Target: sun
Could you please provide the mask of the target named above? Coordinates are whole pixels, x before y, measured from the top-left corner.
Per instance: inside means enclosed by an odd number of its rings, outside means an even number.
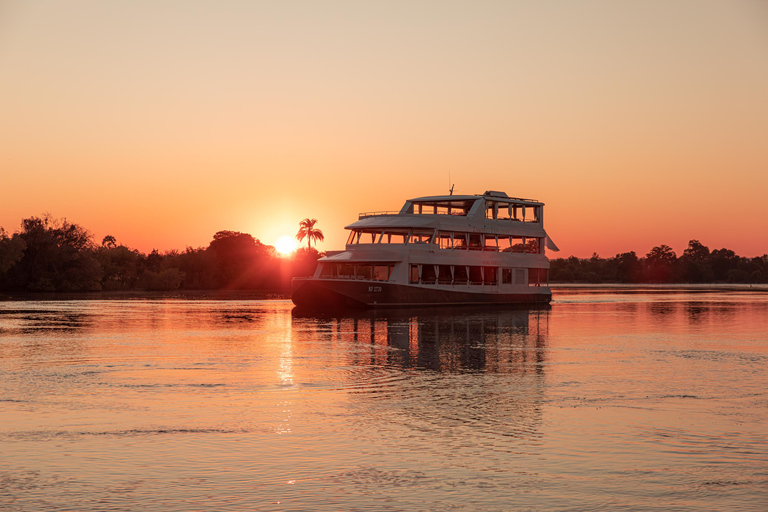
[[[298,247],[298,243],[295,238],[287,235],[281,237],[275,242],[274,246],[278,253],[282,255],[287,255],[293,252]]]

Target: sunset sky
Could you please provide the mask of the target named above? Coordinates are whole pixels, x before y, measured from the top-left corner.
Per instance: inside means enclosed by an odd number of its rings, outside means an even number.
[[[493,189],[546,202],[545,227],[564,255],[607,257],[633,250],[644,256],[653,245],[668,244],[680,254],[692,237],[713,248],[727,247],[746,257],[768,253],[768,3],[760,1],[348,1],[123,1],[0,1],[0,226],[13,233],[23,218],[48,212],[89,228],[98,242],[109,233],[125,245],[145,251],[207,246],[216,230],[246,231],[267,244],[296,233],[300,219],[314,216],[327,238],[319,250],[344,248],[344,228],[363,211],[399,209],[406,198],[447,193],[451,182],[460,195]]]

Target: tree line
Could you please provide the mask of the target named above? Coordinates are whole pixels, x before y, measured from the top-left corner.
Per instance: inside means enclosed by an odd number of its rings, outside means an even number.
[[[711,250],[697,240],[690,240],[688,246],[679,257],[668,245],[655,246],[643,257],[638,257],[635,251],[619,254],[612,258],[602,258],[596,253],[590,258],[582,258],[570,257],[551,260],[550,282],[577,283],[768,283],[768,255],[751,258],[737,256],[734,251],[725,248]]]
[[[279,256],[274,247],[262,243],[249,234],[232,231],[220,231],[214,234],[209,246],[161,253],[155,249],[147,255],[118,243],[115,238],[108,235],[97,245],[91,233],[78,224],[46,216],[23,219],[19,230],[10,235],[0,226],[0,292],[36,292],[209,290],[221,289],[244,290],[287,290],[292,277],[311,275],[321,254],[310,243],[323,239],[322,231],[315,229],[316,219],[304,219],[300,224],[298,240],[308,239],[308,245],[295,251],[289,258]],[[590,258],[569,257],[551,260],[550,282],[571,283],[768,283],[768,255],[752,258],[741,257],[726,248],[711,250],[696,240],[691,240],[680,257],[667,245],[656,246],[642,258],[634,252],[622,253],[608,259],[595,254]]]
[[[321,254],[310,245],[297,250],[289,257],[280,257],[274,247],[262,243],[249,234],[232,231],[220,231],[214,234],[209,246],[161,253],[155,249],[147,255],[118,243],[113,236],[106,235],[99,246],[90,232],[78,224],[46,215],[23,219],[19,230],[10,235],[0,226],[0,291],[16,292],[146,291],[233,289],[231,290],[285,290],[289,288],[291,277],[311,275]],[[320,239],[315,230],[314,239]]]

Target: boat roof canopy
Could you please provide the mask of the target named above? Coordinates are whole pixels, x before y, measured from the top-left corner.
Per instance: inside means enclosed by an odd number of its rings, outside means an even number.
[[[423,202],[456,203],[455,207],[459,207],[469,201],[473,201],[484,198],[488,200],[496,200],[502,202],[512,202],[529,205],[544,205],[536,199],[531,199],[512,197],[508,196],[505,192],[497,191],[487,191],[483,194],[471,195],[455,195],[427,196],[409,199],[408,202]]]

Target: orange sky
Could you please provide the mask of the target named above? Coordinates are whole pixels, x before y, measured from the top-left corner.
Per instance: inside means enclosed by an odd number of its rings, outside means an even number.
[[[14,232],[22,218],[47,212],[90,228],[99,242],[108,233],[124,244],[144,251],[206,246],[218,229],[242,230],[271,245],[283,234],[294,235],[302,217],[316,217],[327,238],[320,250],[341,248],[346,237],[343,228],[362,211],[399,209],[405,198],[448,192],[449,172],[457,193],[470,194],[492,189],[545,201],[545,227],[562,250],[557,256],[610,256],[632,250],[642,254],[664,242],[680,253],[692,237],[713,248],[727,247],[746,257],[768,253],[768,6],[760,1],[542,2],[477,1],[363,2],[321,1],[0,2],[0,226]]]

